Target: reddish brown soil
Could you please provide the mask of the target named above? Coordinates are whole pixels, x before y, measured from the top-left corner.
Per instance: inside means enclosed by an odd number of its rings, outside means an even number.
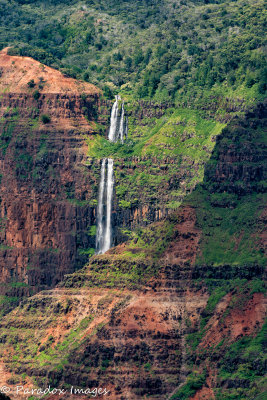
[[[212,389],[203,386],[201,389],[196,392],[194,396],[189,399],[191,400],[210,400],[215,399],[214,393]]]
[[[195,210],[191,207],[188,206],[183,208],[180,214],[179,219],[179,224],[175,228],[176,232],[176,236],[175,240],[171,243],[169,247],[165,253],[165,259],[167,263],[182,265],[186,262],[190,262],[191,266],[194,262],[197,254],[198,248],[198,244],[200,237],[201,232],[197,229],[195,225],[196,221],[196,217]]]
[[[7,54],[7,48],[0,52],[0,69],[1,73],[0,88],[1,99],[0,100],[0,117],[7,118],[12,110],[17,109],[22,120],[20,123],[22,128],[29,119],[35,119],[44,114],[48,114],[51,120],[49,124],[43,124],[41,118],[39,118],[39,125],[34,129],[47,131],[60,130],[68,131],[66,130],[84,131],[92,133],[95,126],[93,122],[94,114],[93,108],[98,106],[98,102],[101,91],[92,84],[76,80],[65,76],[59,71],[44,65],[29,57],[11,56]],[[28,85],[29,81],[33,81],[33,88]]]
[[[245,303],[241,306],[238,304],[232,309],[224,315],[225,312],[231,304],[231,296],[227,295],[222,302],[220,302],[213,317],[211,319],[208,324],[208,330],[199,346],[206,348],[219,344],[224,339],[231,342],[244,336],[251,335],[258,330],[258,328],[262,326],[266,315],[266,301],[262,293],[257,293]]]
[[[79,81],[65,76],[60,72],[54,69],[44,65],[29,57],[9,56],[7,53],[8,48],[4,48],[0,53],[0,67],[3,72],[0,82],[0,92],[19,93],[27,93],[29,90],[28,82],[32,80],[37,84],[42,76],[44,83],[43,88],[36,87],[41,94],[53,93],[58,94],[68,94],[77,95],[82,93],[89,94],[98,94],[100,91],[93,85],[89,83]]]

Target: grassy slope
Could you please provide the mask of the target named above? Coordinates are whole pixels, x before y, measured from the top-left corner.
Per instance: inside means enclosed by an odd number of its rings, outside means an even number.
[[[142,120],[142,125],[140,124],[131,117],[129,117],[129,140],[126,145],[112,144],[100,136],[95,136],[94,140],[90,140],[89,156],[99,158],[112,156],[115,158],[119,157],[128,158],[133,156],[142,157],[148,156],[161,158],[182,156],[188,156],[197,161],[201,160],[207,161],[208,157],[204,148],[210,152],[214,149],[215,136],[219,134],[224,124],[210,120],[204,119],[199,112],[188,109],[177,108],[175,109],[169,108],[164,116],[160,118],[147,118]],[[126,103],[126,109],[132,109],[132,103]]]
[[[175,109],[169,108],[161,118],[151,117],[145,117],[139,120],[129,115],[129,133],[127,142],[123,145],[111,143],[100,134],[86,138],[89,150],[87,155],[92,158],[112,157],[115,161],[116,193],[120,206],[125,208],[140,205],[152,204],[156,207],[177,208],[185,194],[193,188],[197,183],[202,181],[204,173],[204,166],[213,150],[217,136],[223,128],[224,124],[203,118],[199,112],[188,109]],[[183,172],[183,178],[179,178],[181,182],[176,188],[171,190],[169,183],[177,174]],[[127,101],[126,106],[131,112],[136,107],[135,103]],[[135,169],[131,169],[135,158],[139,158]],[[121,171],[122,159],[124,167]],[[173,162],[168,162],[168,159],[173,159]]]

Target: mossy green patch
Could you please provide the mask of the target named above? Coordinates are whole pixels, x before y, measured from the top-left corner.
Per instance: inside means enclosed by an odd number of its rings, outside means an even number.
[[[141,122],[130,116],[129,119],[129,129],[128,138],[125,144],[115,143],[111,143],[101,136],[96,135],[87,139],[89,149],[88,156],[99,158],[107,157],[118,158],[141,157],[147,156],[156,157],[160,159],[168,157],[188,156],[197,161],[207,159],[214,146],[215,138],[221,131],[224,125],[218,122],[204,119],[199,112],[189,109],[170,109],[160,118],[143,118]],[[130,103],[125,105],[129,110],[135,105]]]
[[[192,205],[196,204],[197,224],[203,233],[200,244],[200,250],[196,262],[197,264],[220,265],[228,264],[235,265],[247,265],[251,264],[264,265],[265,261],[265,256],[257,242],[256,230],[259,230],[260,221],[256,222],[262,212],[264,201],[262,194],[254,194],[243,197],[236,203],[235,207],[223,207],[211,205],[212,197],[206,192],[199,188],[192,195],[189,200]],[[220,198],[227,198],[227,194],[221,193]],[[252,235],[255,231],[255,237],[252,241]]]
[[[197,390],[201,389],[201,388],[205,382],[206,378],[206,372],[202,373],[194,372],[195,373],[191,373],[187,379],[185,384],[169,399],[174,400],[184,400],[188,399],[193,396],[196,392]]]

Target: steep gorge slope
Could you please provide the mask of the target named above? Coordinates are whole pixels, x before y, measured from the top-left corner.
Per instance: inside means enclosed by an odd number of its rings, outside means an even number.
[[[44,291],[25,301],[1,320],[1,356],[3,383],[13,386],[21,382],[28,387],[51,385],[69,390],[72,385],[82,388],[107,387],[110,392],[107,398],[114,399],[189,399],[215,398],[220,400],[256,398],[261,395],[264,370],[263,348],[264,344],[264,318],[266,314],[266,302],[264,296],[264,254],[266,247],[263,225],[266,215],[261,181],[265,174],[263,133],[266,126],[264,106],[260,105],[256,111],[234,121],[223,132],[206,167],[204,183],[196,188],[181,207],[166,219],[134,232],[131,240],[112,249],[104,255],[93,257],[88,266],[73,274],[67,275],[61,284],[51,291]],[[248,215],[248,207],[254,208],[254,216]],[[217,252],[226,256],[217,259]],[[232,143],[230,150],[227,141]],[[65,398],[72,397],[67,393]]]
[[[266,186],[266,105],[262,104],[266,89],[266,79],[263,32],[266,25],[263,0],[222,0],[162,1],[87,1],[0,0],[0,49],[9,46],[0,53],[0,167],[1,171],[0,286],[1,321],[0,326],[0,386],[7,385],[12,388],[11,398],[18,383],[30,388],[50,385],[70,390],[71,385],[81,388],[103,386],[110,390],[109,399],[137,400],[141,398],[242,400],[263,398],[265,360],[263,356],[266,331],[265,318],[266,211],[264,194]],[[97,196],[101,158],[114,157],[115,188],[112,218],[115,247],[103,256],[94,256]],[[129,120],[129,137],[124,146],[106,141],[112,99],[117,92],[123,97]],[[103,89],[104,97],[100,90],[84,81],[91,81]],[[61,73],[39,62],[61,69]],[[81,77],[84,82],[66,77]],[[74,398],[68,392],[64,398]]]
[[[68,187],[74,183],[74,189],[81,199],[90,198],[95,182],[86,175],[87,170],[82,164],[86,157],[86,149],[82,135],[86,132],[91,134],[94,130],[94,121],[99,102],[100,91],[92,85],[64,77],[61,73],[43,65],[30,58],[10,57],[5,50],[0,53],[1,79],[0,78],[1,100],[1,236],[1,295],[7,291],[6,282],[10,287],[11,300],[18,295],[43,287],[50,286],[62,279],[64,273],[72,271],[86,261],[86,257],[77,253],[78,240],[91,240],[85,232],[94,218],[94,209],[84,211],[68,200]]]
[[[113,156],[115,165],[115,194],[112,218],[114,229],[114,244],[120,243],[128,238],[132,229],[162,219],[173,209],[177,208],[186,194],[193,190],[194,186],[203,179],[204,166],[210,156],[216,140],[224,125],[212,120],[207,120],[197,111],[178,109],[169,103],[160,104],[128,101],[126,105],[129,122],[129,138],[124,146],[109,143],[106,138],[112,102],[104,99],[99,90],[92,85],[66,77],[59,72],[28,57],[10,56],[6,48],[0,53],[1,127],[1,245],[0,249],[2,312],[8,310],[24,295],[30,295],[41,289],[52,287],[63,278],[64,274],[72,272],[82,267],[94,252],[95,244],[96,211],[101,158]]]

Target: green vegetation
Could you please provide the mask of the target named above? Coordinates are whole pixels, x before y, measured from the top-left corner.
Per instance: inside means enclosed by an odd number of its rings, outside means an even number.
[[[0,314],[1,318],[3,316],[17,306],[19,302],[19,297],[7,295],[0,295]],[[11,288],[11,285],[10,286]]]
[[[217,266],[222,265],[242,266],[251,265],[264,265],[266,260],[260,241],[256,232],[260,232],[264,230],[263,222],[260,218],[266,199],[262,182],[266,167],[264,159],[265,155],[266,136],[262,124],[262,119],[258,119],[257,111],[246,118],[241,117],[232,121],[223,131],[218,139],[211,158],[206,165],[205,176],[203,183],[185,201],[196,207],[197,224],[203,233],[200,244],[200,250],[196,262],[199,266],[205,264]],[[226,159],[230,147],[233,155],[233,161],[229,163]],[[249,161],[244,160],[244,152],[251,155]],[[224,177],[224,168],[227,168],[227,177]],[[244,174],[246,167],[249,172]]]
[[[0,127],[1,131],[0,142],[0,152],[1,150],[3,156],[5,156],[8,147],[11,141],[13,136],[13,132],[16,126],[17,122],[19,118],[19,113],[17,108],[12,109],[10,108],[6,108],[5,110],[4,117],[0,118]]]
[[[95,249],[94,248],[90,248],[88,249],[78,249],[78,254],[83,255],[88,255],[88,257],[90,257],[94,255],[95,251]]]
[[[56,1],[2,0],[0,11],[1,26],[0,35],[2,46],[11,45],[10,54],[29,55],[46,64],[61,68],[66,75],[81,78],[101,86],[106,96],[111,97],[118,91],[133,95],[137,98],[153,98],[159,101],[173,100],[182,105],[193,105],[199,108],[212,105],[222,116],[227,103],[253,103],[257,99],[263,98],[266,88],[266,73],[264,53],[264,28],[266,24],[263,0],[211,1],[196,0],[176,2],[143,0],[137,2],[129,1],[98,1],[90,0]]]
[[[199,374],[201,373],[191,373],[187,379],[185,384],[171,397],[171,400],[185,400],[193,396],[196,392],[198,390],[202,387],[205,382],[206,378],[206,374],[205,373]]]
[[[139,123],[133,117],[129,117],[129,133],[127,142],[123,145],[119,143],[112,143],[100,136],[96,134],[93,139],[91,137],[87,140],[89,148],[89,157],[94,157],[101,158],[110,156],[117,158],[146,157],[144,156],[161,158],[172,157],[187,156],[196,161],[202,160],[206,161],[213,149],[215,143],[215,139],[225,125],[221,123],[205,119],[200,112],[187,109],[177,108],[179,109],[168,108],[162,117],[158,118],[144,118]],[[138,112],[139,110],[134,102],[129,102],[126,106],[132,111]]]
[[[143,205],[151,205],[154,209],[163,208],[175,209],[179,207],[184,196],[199,182],[203,180],[205,163],[209,158],[215,144],[217,135],[221,134],[224,124],[210,120],[204,119],[200,112],[187,109],[179,109],[167,108],[161,117],[144,117],[140,120],[133,116],[129,116],[129,132],[128,139],[124,145],[110,142],[101,135],[86,137],[88,145],[88,155],[91,159],[87,163],[92,165],[93,160],[111,156],[114,160],[116,184],[115,188],[119,207],[128,209]],[[133,113],[138,114],[143,106],[130,100],[126,106]],[[151,111],[148,106],[148,113]]]
[[[41,117],[42,122],[45,124],[47,124],[51,122],[51,120],[50,116],[46,114],[42,114]]]
[[[255,293],[266,293],[266,286],[264,282],[259,279],[255,279],[248,281],[245,279],[217,280],[210,279],[205,281],[205,286],[208,287],[210,294],[206,307],[202,313],[197,331],[187,335],[187,343],[190,352],[195,352],[202,339],[207,331],[207,323],[214,314],[216,306],[227,293],[234,292],[235,293],[226,311],[220,321],[220,324],[233,308],[237,308],[241,309],[248,300],[252,298]],[[203,281],[199,284],[203,285]]]
[[[215,394],[217,400],[254,398],[260,400],[263,383],[266,325],[260,331],[259,322],[254,328],[254,334],[233,340],[225,335],[219,343],[202,348],[200,343],[208,331],[217,306],[225,296],[229,294],[229,302],[218,320],[220,332],[224,332],[224,323],[235,310],[242,311],[255,294],[265,293],[265,285],[254,275],[263,269],[265,259],[261,236],[263,229],[265,145],[262,110],[252,110],[264,97],[266,92],[265,39],[263,34],[266,23],[263,0],[194,0],[190,1],[148,0],[132,1],[98,0],[0,0],[0,48],[10,45],[9,54],[28,55],[61,70],[64,74],[97,84],[104,91],[104,98],[113,99],[118,92],[123,97],[129,120],[129,137],[124,145],[111,143],[104,138],[106,114],[99,114],[92,125],[95,135],[83,135],[88,145],[88,164],[82,171],[91,190],[78,197],[75,182],[65,182],[62,198],[77,207],[97,207],[97,187],[95,178],[99,173],[99,158],[110,157],[114,158],[116,188],[115,207],[127,214],[139,211],[156,220],[168,209],[177,209],[188,193],[185,203],[194,211],[200,238],[198,252],[192,274],[200,273],[196,279],[192,278],[190,290],[199,288],[209,294],[207,304],[196,324],[187,317],[185,321],[187,352],[192,371],[172,399],[189,399],[205,384],[208,374],[207,365],[217,371]],[[1,328],[0,347],[16,381],[24,363],[30,363],[32,371],[43,385],[43,371],[49,370],[51,384],[58,384],[66,367],[81,369],[72,355],[84,348],[85,336],[100,335],[105,322],[97,323],[98,312],[105,312],[114,300],[116,290],[139,290],[156,276],[166,261],[162,256],[171,242],[177,238],[175,227],[181,221],[177,211],[165,219],[150,225],[150,219],[142,219],[145,228],[138,227],[132,232],[123,228],[121,233],[129,238],[127,242],[110,250],[108,254],[94,256],[93,244],[97,226],[91,226],[84,236],[79,232],[70,232],[76,239],[78,266],[83,266],[90,256],[90,264],[72,275],[66,275],[60,286],[73,294],[72,301],[61,298],[32,298],[20,308],[26,317],[22,327],[10,313],[4,321],[6,328]],[[20,182],[26,181],[32,174],[35,189],[44,192],[45,185],[58,182],[53,167],[48,162],[51,149],[44,135],[36,146],[34,155],[30,149],[31,139],[20,133],[13,135],[19,114],[18,110],[5,109],[1,121],[0,151],[3,157],[13,151],[15,172]],[[87,375],[93,367],[103,374],[112,364],[113,350],[99,359],[89,360],[83,366]],[[89,304],[78,306],[82,291],[89,287],[92,294],[109,287],[111,294],[102,296],[95,308]],[[52,118],[33,107],[27,126],[30,133],[41,123],[49,124]],[[33,97],[36,105],[45,82],[39,77],[39,81],[29,80],[27,89]],[[18,297],[0,296],[1,313],[9,311],[18,303]],[[153,377],[152,360],[146,360],[139,368]],[[11,282],[10,293],[29,288],[22,282]],[[110,325],[116,312],[128,302],[125,298],[115,304],[111,312]],[[45,254],[60,255],[61,249],[42,248]],[[189,262],[177,266],[177,274],[189,268]],[[29,270],[40,268],[33,257],[29,262]],[[0,251],[9,252],[9,246],[1,245]],[[71,313],[69,326],[66,322],[67,313]],[[59,325],[63,336],[56,336]],[[245,109],[250,109],[250,114],[245,116]],[[9,357],[5,347],[11,348]],[[37,333],[32,336],[32,325]]]
[[[16,174],[18,179],[23,180],[27,180],[29,177],[33,167],[33,158],[30,153],[28,153],[26,149],[20,149],[22,150],[17,150],[15,153],[16,167]]]
[[[226,265],[238,266],[243,265],[265,265],[265,257],[256,240],[251,240],[251,235],[257,230],[260,223],[255,224],[255,222],[260,215],[265,200],[261,194],[256,194],[245,196],[235,202],[235,207],[220,206],[214,207],[211,203],[211,196],[201,189],[197,189],[193,194],[190,200],[194,204],[201,204],[201,208],[197,208],[197,222],[203,233],[200,245],[201,251],[198,256],[196,263],[200,265],[206,264],[215,266]],[[227,198],[227,194],[222,193],[219,197],[224,203]]]
[[[266,342],[267,325],[265,323],[262,328],[255,337],[251,336],[246,336],[231,344],[220,360],[219,365],[219,371],[218,378],[219,382],[224,382],[228,381],[235,382],[243,382],[243,387],[238,384],[238,388],[231,387],[227,390],[220,388],[216,389],[216,400],[226,400],[231,399],[236,400],[248,398],[259,399],[264,398],[264,393],[260,394],[264,388],[265,374],[265,369],[264,365],[266,361],[264,356],[265,352]]]
[[[139,229],[132,233],[132,237],[126,244],[125,248],[121,251],[114,250],[112,254],[93,257],[90,261],[89,265],[73,274],[69,275],[65,275],[62,285],[67,288],[84,287],[129,288],[134,289],[139,288],[152,277],[156,274],[160,267],[160,258],[173,236],[173,233],[175,221],[170,218],[163,222],[152,224],[147,227]]]
[[[68,291],[69,294],[67,298],[61,298],[45,296],[40,298],[32,297],[27,304],[20,304],[19,312],[25,323],[23,327],[16,326],[16,317],[12,313],[5,317],[5,322],[1,321],[0,345],[1,355],[6,345],[13,351],[3,357],[10,362],[10,369],[12,373],[12,379],[18,383],[26,379],[33,382],[34,386],[43,385],[52,385],[56,386],[65,367],[70,365],[74,368],[75,364],[71,355],[75,350],[80,349],[90,336],[94,335],[103,328],[105,322],[98,323],[95,319],[105,315],[105,308],[102,306],[114,301],[114,313],[118,311],[129,301],[129,297],[113,293],[111,299],[99,292],[99,301],[95,306],[91,305],[89,298],[77,299],[77,293],[74,289],[73,293]],[[28,376],[28,371],[22,374],[19,371],[26,362],[31,364],[35,369],[34,375]],[[38,376],[38,371],[42,371],[48,368],[52,372],[49,377]],[[103,367],[108,368],[109,354],[99,362]],[[89,310],[80,317],[79,313],[82,309],[84,311],[85,305]],[[36,334],[32,336],[32,330],[31,326],[37,326]],[[87,374],[90,370],[89,366],[91,357],[86,362]],[[66,323],[66,318],[70,318],[71,324]],[[35,312],[40,308],[40,313]],[[53,332],[51,335],[50,326]],[[77,364],[77,368],[82,367]],[[2,297],[0,300],[2,306]],[[8,336],[5,334],[8,330]]]

